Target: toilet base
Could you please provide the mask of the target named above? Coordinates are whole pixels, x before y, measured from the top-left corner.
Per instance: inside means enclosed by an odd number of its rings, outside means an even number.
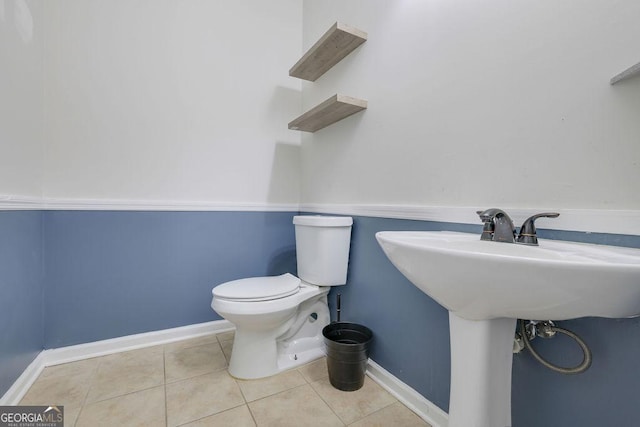
[[[297,311],[283,325],[272,331],[258,330],[240,325],[236,325],[235,337],[228,371],[233,377],[241,379],[256,379],[271,376],[302,365],[325,356],[325,348],[322,334],[322,330],[330,321],[326,295],[328,288],[316,296],[302,303]]]
[[[297,367],[318,359],[324,357],[326,353],[324,342],[318,337],[300,339],[293,345],[288,346],[278,353],[278,358],[277,363],[279,372]]]
[[[275,369],[272,364],[269,369],[264,362],[260,362],[261,368],[256,365],[256,369],[247,370],[246,365],[236,366],[230,362],[228,370],[229,374],[235,378],[242,379],[257,379],[275,375],[288,370],[293,369],[326,356],[326,351],[323,342],[318,343],[313,340],[314,347],[309,348],[305,350],[288,353],[284,353],[277,355],[277,359]],[[311,340],[304,344],[311,344]]]

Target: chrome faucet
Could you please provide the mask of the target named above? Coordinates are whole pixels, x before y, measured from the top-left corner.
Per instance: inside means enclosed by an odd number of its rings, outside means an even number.
[[[477,213],[484,224],[481,239],[482,240],[531,245],[537,246],[538,242],[536,234],[535,220],[542,217],[554,218],[559,216],[559,213],[542,213],[534,215],[526,219],[520,229],[520,233],[516,236],[516,230],[511,219],[505,211],[496,208],[492,208],[482,211],[477,211]]]

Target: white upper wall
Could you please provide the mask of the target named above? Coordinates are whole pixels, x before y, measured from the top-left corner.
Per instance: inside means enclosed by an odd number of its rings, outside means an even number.
[[[302,3],[298,0],[237,0],[224,2],[205,0],[52,0],[46,2],[45,102],[46,158],[44,173],[44,196],[50,198],[157,200],[250,203],[298,203],[300,134],[287,130],[287,123],[301,112],[300,82],[288,77],[288,69],[301,54],[302,24]]]
[[[0,197],[37,198],[41,196],[41,182],[43,139],[43,112],[42,107],[43,79],[42,60],[43,50],[42,5],[41,1],[10,0],[0,0]]]
[[[435,206],[526,207],[640,210],[640,76],[610,87],[609,78],[640,61],[640,1],[565,0],[560,2],[444,0],[305,0],[303,13],[304,51],[337,20],[369,32],[367,42],[314,83],[303,83],[303,105],[306,110],[337,92],[369,100],[369,110],[302,138],[303,204],[399,204]]]

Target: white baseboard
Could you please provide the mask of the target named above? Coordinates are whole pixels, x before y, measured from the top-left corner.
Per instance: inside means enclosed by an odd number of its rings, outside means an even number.
[[[408,385],[407,385],[369,358],[367,374],[370,378],[395,397],[402,403],[434,427],[448,427],[448,414]]]
[[[203,336],[208,334],[229,331],[235,329],[233,325],[226,320],[218,320],[209,322],[191,325],[169,329],[138,334],[77,345],[48,350],[45,351],[45,366],[50,366],[67,363],[89,358],[102,356],[120,352],[129,351],[152,346],[165,344],[176,341]]]
[[[0,399],[0,406],[17,405],[41,373],[46,366],[44,362],[45,358],[45,351],[41,351],[38,355],[28,366],[8,390]]]
[[[17,405],[38,377],[45,367],[126,351],[164,344],[214,333],[219,333],[234,330],[234,326],[226,320],[219,320],[209,322],[133,335],[47,350],[41,352],[0,399],[0,405]]]

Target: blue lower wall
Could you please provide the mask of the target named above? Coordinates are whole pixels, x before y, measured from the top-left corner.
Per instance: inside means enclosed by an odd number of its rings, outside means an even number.
[[[64,346],[219,319],[210,307],[212,287],[221,282],[246,277],[295,272],[295,238],[291,212],[139,212],[69,211],[23,212],[0,212],[0,324],[0,395],[5,391],[41,349]],[[480,233],[480,226],[364,217],[354,217],[348,285],[332,289],[330,300],[331,310],[336,292],[342,293],[342,318],[370,326],[375,335],[370,357],[437,405],[448,411],[450,364],[448,316],[446,310],[418,290],[391,265],[374,238],[377,230],[450,230]],[[525,352],[513,356],[513,427],[594,426],[636,426],[640,415],[634,393],[640,386],[640,369],[636,368],[640,347],[640,319],[606,319],[588,318],[558,323],[580,335],[593,350],[593,366],[584,374],[569,377],[547,370]],[[640,247],[640,236],[605,235],[539,230],[540,237]],[[549,341],[537,340],[533,343],[546,358],[567,365],[580,362],[580,352],[570,341],[560,337]]]
[[[0,396],[2,396],[43,348],[43,244],[42,214],[36,211],[0,211]]]
[[[210,306],[212,286],[226,281],[245,277],[278,274],[295,269],[295,240],[292,222],[293,213],[269,212],[124,212],[102,211],[50,211],[44,213],[46,265],[45,348],[53,348],[220,319]]]
[[[372,329],[375,336],[371,351],[371,358],[447,412],[449,401],[450,367],[448,312],[412,285],[387,259],[373,236],[379,230],[447,230],[480,233],[480,226],[362,217],[354,217],[348,286],[332,289],[330,300],[332,304],[337,292],[341,293],[342,319],[364,324]],[[513,427],[592,427],[607,425],[619,427],[640,425],[640,412],[635,395],[640,388],[640,370],[637,366],[640,355],[640,319],[617,319],[586,318],[557,323],[581,335],[593,351],[593,364],[585,374],[569,376],[553,372],[542,366],[526,351],[514,356],[512,398]],[[561,336],[552,340],[535,340],[532,345],[548,359],[565,366],[577,365],[582,359],[580,349],[569,340]],[[640,248],[640,236],[623,236],[540,230],[539,237],[616,245]]]
[[[341,320],[352,321],[366,325],[375,333],[371,348],[371,358],[401,380],[411,386],[438,406],[446,410],[448,406],[450,378],[450,361],[448,313],[445,309],[411,284],[389,261],[375,239],[375,232],[385,230],[439,230],[444,228],[470,232],[480,228],[469,225],[456,225],[432,222],[361,217],[354,217],[347,286],[333,288],[329,296],[331,312],[335,314],[334,304],[336,294],[341,292]]]

